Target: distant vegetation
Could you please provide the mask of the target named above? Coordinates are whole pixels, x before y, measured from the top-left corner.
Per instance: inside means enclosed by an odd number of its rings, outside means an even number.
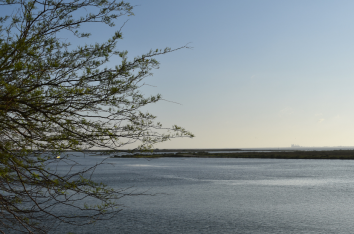
[[[354,150],[333,150],[331,151],[292,151],[260,152],[249,152],[227,153],[219,153],[197,152],[179,152],[175,154],[139,154],[119,156],[114,156],[120,158],[150,158],[173,157],[185,157],[208,158],[255,158],[292,159],[345,159],[349,160],[354,159]]]

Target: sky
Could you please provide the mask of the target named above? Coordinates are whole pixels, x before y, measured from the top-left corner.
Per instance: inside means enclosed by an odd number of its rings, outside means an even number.
[[[146,110],[157,116],[157,120],[167,127],[176,124],[185,128],[195,134],[195,138],[176,139],[156,145],[157,148],[241,148],[288,147],[292,144],[310,147],[333,146],[354,146],[354,13],[354,1],[298,0],[287,1],[279,0],[223,0],[219,1],[203,0],[181,0],[177,1],[157,0],[130,0],[131,5],[136,5],[133,11],[135,16],[119,18],[114,29],[97,24],[90,25],[92,42],[101,41],[110,37],[129,18],[122,30],[124,39],[117,44],[118,49],[129,50],[128,57],[132,58],[153,49],[169,47],[176,48],[188,44],[194,48],[181,50],[155,58],[160,62],[160,69],[153,71],[154,75],[144,81],[152,86],[142,89],[147,95],[159,93],[169,102],[164,101],[148,106]]]
[[[165,99],[181,103],[182,105],[164,102],[155,105],[148,108],[150,112],[157,115],[159,120],[168,126],[172,124],[181,125],[195,134],[195,139],[176,139],[157,146],[159,148],[237,148],[260,147],[288,147],[292,144],[307,146],[354,146],[354,62],[354,26],[354,1],[263,1],[259,0],[229,1],[156,1],[130,1],[134,5],[139,5],[134,10],[135,16],[130,18],[123,30],[125,44],[133,54],[168,46],[174,48],[190,43],[193,49],[182,50],[157,58],[161,63],[160,69],[155,71],[153,77],[147,79],[150,85],[158,86],[147,91],[161,93]]]

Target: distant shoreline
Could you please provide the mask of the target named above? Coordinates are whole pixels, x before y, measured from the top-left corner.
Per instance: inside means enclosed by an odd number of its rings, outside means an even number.
[[[260,152],[243,152],[231,153],[210,153],[203,151],[195,152],[197,151],[189,152],[186,149],[175,154],[170,153],[162,154],[139,154],[116,156],[111,157],[114,158],[164,158],[168,157],[179,158],[185,157],[190,158],[253,158],[276,159],[329,159],[350,160],[354,160],[354,150],[340,150],[318,151],[299,151],[295,150],[291,151],[274,151],[274,150],[267,152],[263,150],[259,150]],[[226,151],[231,151],[229,150],[223,150]]]
[[[275,147],[253,148],[195,148],[173,149],[156,149],[144,150],[144,152],[164,153],[165,152],[225,152],[230,151],[228,152],[239,151],[278,151],[282,152],[291,151],[325,151],[348,150],[354,150],[354,146],[339,146],[337,147]],[[128,149],[106,150],[102,150],[96,149],[98,150],[85,150],[82,152],[116,152],[135,153],[142,152],[136,149]]]

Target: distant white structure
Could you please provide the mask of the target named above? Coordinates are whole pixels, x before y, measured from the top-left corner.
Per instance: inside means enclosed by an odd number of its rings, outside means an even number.
[[[292,144],[291,143],[291,148],[297,148],[302,147],[300,145]]]

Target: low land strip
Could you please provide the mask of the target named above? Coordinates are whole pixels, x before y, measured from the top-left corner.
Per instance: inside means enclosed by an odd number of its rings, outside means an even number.
[[[175,157],[182,157],[205,158],[252,158],[285,159],[335,159],[350,160],[354,159],[354,150],[333,150],[329,151],[280,151],[258,152],[242,152],[242,151],[235,153],[225,153],[191,152],[179,152],[175,154],[171,153],[159,154],[142,154],[136,153],[131,155],[115,156],[113,157],[120,158],[152,158]]]

